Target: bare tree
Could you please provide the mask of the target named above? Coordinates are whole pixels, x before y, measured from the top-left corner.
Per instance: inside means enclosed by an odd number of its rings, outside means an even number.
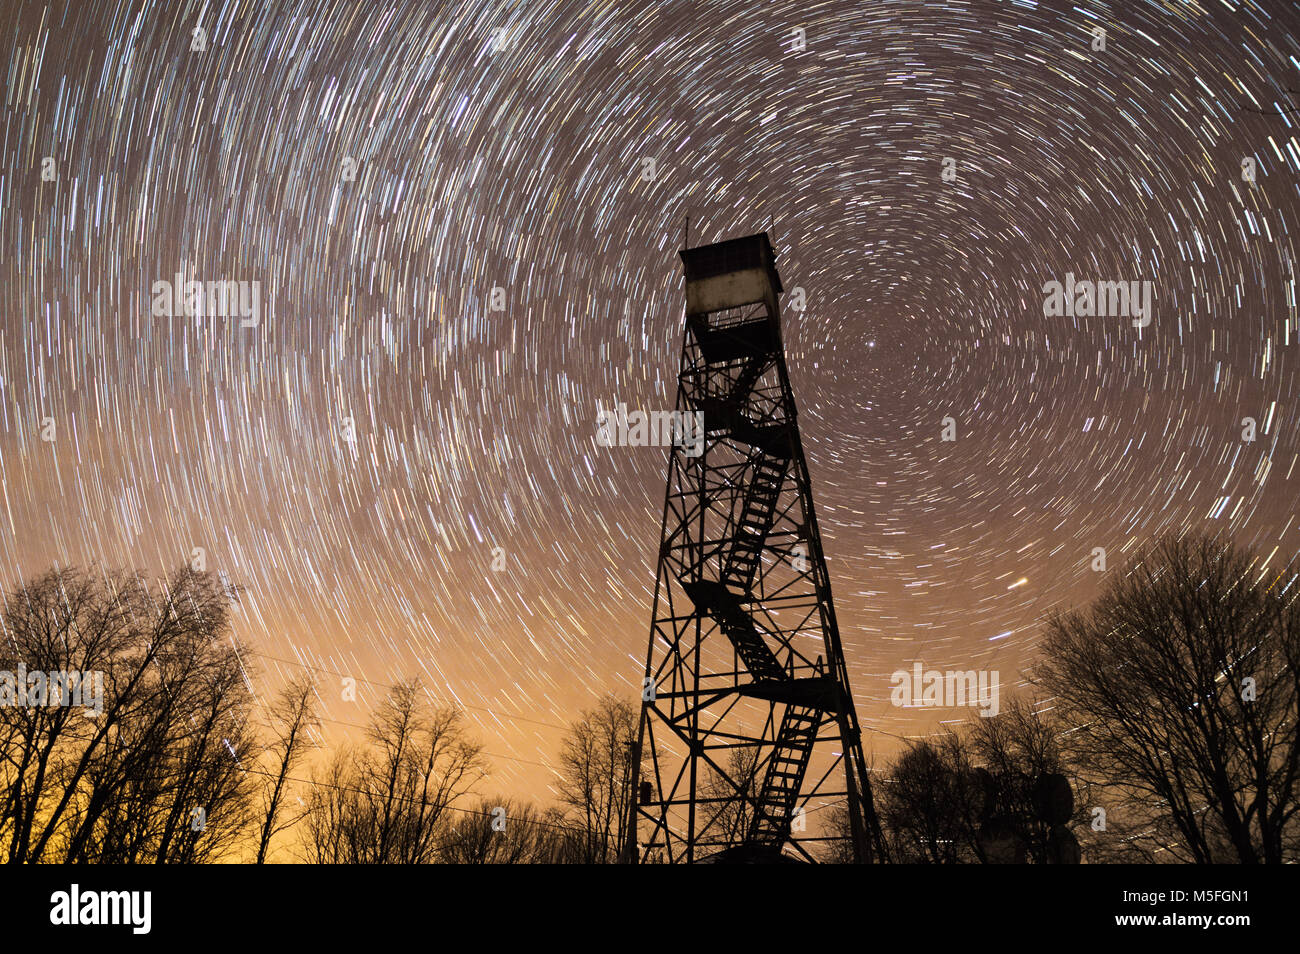
[[[230,592],[208,575],[185,567],[156,589],[135,576],[85,573],[74,569],[49,571],[4,595],[0,627],[0,697],[16,693],[15,672],[66,683],[40,702],[0,699],[0,846],[10,862],[193,862],[215,860],[233,852],[248,833],[253,787],[243,763],[257,757],[257,741],[248,720],[251,697],[238,646],[229,635]],[[79,680],[80,705],[68,705],[69,680]]]
[[[1297,780],[1300,770],[1297,702],[1300,692],[1300,620],[1295,569],[1267,570],[1260,560],[1224,541],[1201,537],[1167,540],[1115,576],[1092,607],[1052,618],[1036,680],[1053,696],[1062,718],[1075,729],[1068,736],[1071,757],[1102,787],[1112,808],[1108,830],[1140,859],[1247,863],[1296,861],[1298,857]]]
[[[738,844],[744,840],[754,819],[754,804],[757,800],[762,781],[759,771],[759,749],[734,747],[727,751],[727,775],[710,768],[700,786],[702,802],[699,810],[705,813],[706,821],[701,830],[701,840],[707,844],[712,843],[721,846]],[[732,778],[740,785],[733,784]]]
[[[569,859],[572,853],[566,842],[573,834],[564,823],[562,813],[554,809],[543,811],[534,806],[505,799],[480,799],[471,807],[450,814],[440,826],[439,859],[442,863],[465,864],[532,864],[561,863]]]
[[[639,781],[641,764],[634,764],[633,754],[640,715],[635,707],[611,694],[601,698],[593,709],[584,711],[571,726],[562,743],[560,759],[560,778],[557,786],[561,802],[571,809],[577,825],[586,833],[581,860],[586,863],[613,863],[625,844],[631,787]]]
[[[973,717],[968,724],[966,742],[978,784],[973,800],[966,801],[967,823],[975,825],[974,853],[986,864],[1009,852],[1015,857],[1038,864],[1059,862],[1063,847],[1074,839],[1073,831],[1085,820],[1088,785],[1076,778],[1063,756],[1061,742],[1062,730],[1052,706],[1024,695],[1003,700],[1000,713],[993,717]],[[1050,800],[1052,781],[1066,789],[1060,810],[1069,817],[1062,823],[1067,831],[1044,816],[1044,799]],[[1004,851],[994,848],[1001,840]],[[977,818],[968,814],[974,806]]]
[[[1043,705],[1019,696],[1003,701],[999,716],[973,718],[965,725],[911,745],[874,781],[889,860],[917,864],[992,863],[1008,861],[1054,863],[1070,859],[1075,830],[1045,818],[1045,801],[1052,810],[1064,810],[1074,802],[1066,822],[1082,823],[1087,818],[1086,784],[1070,780],[1060,748],[1060,726]],[[848,837],[848,813],[841,804],[831,809],[827,829],[840,838]],[[852,860],[844,842],[829,851],[826,860],[843,864]],[[1070,787],[1069,796],[1061,798],[1060,785]]]
[[[316,688],[314,679],[307,675],[289,681],[270,708],[273,724],[271,729],[277,736],[267,751],[275,768],[264,786],[262,820],[256,858],[257,865],[265,863],[270,843],[274,836],[292,826],[301,816],[301,811],[286,819],[281,816],[290,774],[312,744],[311,736],[320,723],[315,714]]]
[[[950,730],[935,739],[919,742],[900,755],[885,773],[879,784],[879,809],[891,859],[898,862],[934,864],[983,861],[976,841],[980,795],[967,744],[961,736]]]
[[[366,747],[340,750],[317,778],[308,812],[306,835],[308,859],[318,863],[378,863],[423,864],[437,861],[439,823],[445,813],[486,774],[479,744],[468,737],[460,710],[423,704],[415,681],[397,685],[379,706],[368,727]]]
[[[365,808],[360,798],[362,793],[352,787],[359,780],[358,757],[351,747],[345,744],[337,748],[324,766],[313,772],[311,792],[303,819],[304,831],[304,850],[307,862],[318,864],[339,864],[362,863],[369,833],[364,817]]]

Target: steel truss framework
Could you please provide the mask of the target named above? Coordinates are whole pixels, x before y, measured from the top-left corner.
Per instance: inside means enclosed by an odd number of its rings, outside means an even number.
[[[644,773],[633,799],[627,860],[675,862],[749,862],[845,860],[867,862],[879,852],[880,838],[841,646],[781,337],[778,297],[782,290],[766,233],[683,251],[688,299],[676,409],[680,415],[703,414],[703,446],[684,437],[671,448],[638,747]],[[827,825],[834,811],[847,812],[846,824]]]

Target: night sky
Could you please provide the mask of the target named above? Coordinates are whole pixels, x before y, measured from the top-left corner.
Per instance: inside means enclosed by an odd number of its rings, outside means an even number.
[[[891,707],[889,674],[921,660],[927,668],[998,669],[1006,693],[1031,665],[1045,613],[1094,596],[1093,547],[1104,547],[1112,571],[1135,548],[1172,529],[1227,530],[1277,569],[1300,551],[1296,274],[1300,195],[1300,89],[1300,13],[1291,2],[709,2],[125,2],[2,3],[0,27],[0,584],[58,563],[133,568],[156,577],[204,552],[207,566],[246,588],[235,616],[261,700],[306,665],[321,677],[327,741],[344,738],[394,680],[416,675],[436,698],[465,706],[493,764],[485,790],[545,800],[562,727],[607,690],[637,699],[648,637],[667,454],[663,448],[596,446],[596,406],[673,407],[684,304],[679,251],[688,215],[692,245],[770,230],[788,297],[783,317],[787,356],[868,760],[969,712]],[[153,315],[154,282],[184,278],[261,282],[261,320]],[[1076,279],[1152,282],[1152,318],[1045,316],[1044,283]],[[341,677],[358,680],[358,701],[343,701]],[[805,289],[807,311],[788,307],[793,287]]]

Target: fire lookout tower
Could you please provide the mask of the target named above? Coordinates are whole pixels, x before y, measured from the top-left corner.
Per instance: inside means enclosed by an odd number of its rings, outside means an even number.
[[[686,312],[676,411],[703,417],[703,445],[677,441],[671,449],[638,743],[646,767],[633,798],[627,860],[681,862],[871,861],[881,845],[813,502],[781,336],[779,297],[783,290],[766,232],[681,251],[686,281]],[[848,813],[843,825],[826,825],[835,809]]]

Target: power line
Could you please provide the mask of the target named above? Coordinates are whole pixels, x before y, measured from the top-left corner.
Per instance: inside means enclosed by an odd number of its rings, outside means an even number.
[[[349,678],[371,685],[392,690],[397,689],[397,686],[346,674],[323,667],[315,666],[295,660],[286,659],[255,650],[244,649],[245,654],[273,660],[279,662],[334,675],[340,678]],[[503,713],[489,707],[471,705],[453,701],[453,704],[462,708],[483,711],[504,718],[528,722],[538,725],[567,731],[569,726],[546,722],[515,714]]]
[[[306,785],[350,792],[373,798],[385,798],[389,797],[353,787],[312,779],[305,779],[285,774],[284,780]],[[400,802],[417,802],[426,807],[431,807],[485,817],[496,817],[494,812],[463,808],[449,804],[438,805],[425,799],[413,796],[391,795],[394,800]],[[533,823],[544,827],[584,834],[593,834],[587,829],[543,821],[540,819],[533,819]],[[240,765],[235,757],[237,767],[244,773],[259,775],[269,778],[279,778],[278,774]],[[74,732],[64,731],[61,735],[79,741],[93,743],[95,738],[78,735]]]
[[[505,759],[535,765],[558,772],[559,771],[555,766],[545,763],[514,756],[494,753],[484,751],[483,755],[493,758]],[[371,728],[362,724],[348,722],[344,720],[332,719],[318,714],[313,717],[318,721],[322,721],[364,730]]]
[[[439,806],[424,799],[413,796],[393,795],[393,799],[400,802],[417,802],[426,807],[437,807],[441,810],[448,810],[489,818],[496,817],[494,812],[463,808],[448,804]],[[349,786],[285,775],[285,780],[316,787],[320,787],[360,794],[372,798],[384,798],[389,797]],[[586,829],[534,819],[533,823],[540,826],[583,834],[593,834]],[[274,778],[279,777],[259,769],[247,768],[242,771]]]

